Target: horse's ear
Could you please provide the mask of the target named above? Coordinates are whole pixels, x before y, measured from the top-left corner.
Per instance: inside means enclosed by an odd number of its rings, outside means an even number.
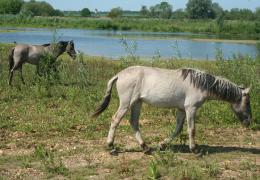
[[[240,89],[244,90],[245,88],[246,87],[242,84],[238,86]]]
[[[250,91],[251,87],[252,86],[249,87],[244,89],[242,92],[243,95],[248,95]]]

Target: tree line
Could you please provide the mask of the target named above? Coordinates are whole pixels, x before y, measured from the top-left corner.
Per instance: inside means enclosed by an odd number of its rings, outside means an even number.
[[[48,3],[44,1],[39,2],[34,0],[30,0],[29,2],[26,2],[22,0],[0,0],[0,14],[19,14],[27,16],[62,16],[64,15],[62,11],[55,9]]]
[[[217,3],[213,3],[212,0],[189,0],[187,4],[185,9],[178,9],[173,12],[173,6],[167,2],[162,2],[150,7],[142,6],[139,12],[125,11],[119,7],[113,8],[108,12],[100,12],[96,9],[92,13],[88,8],[84,8],[80,11],[76,11],[72,13],[65,12],[55,9],[48,3],[44,1],[39,2],[39,1],[32,0],[28,2],[21,0],[0,0],[0,14],[20,14],[28,16],[55,16],[74,15],[86,17],[95,16],[99,14],[103,16],[107,16],[113,18],[124,16],[126,14],[134,14],[134,17],[153,18],[176,19],[216,19],[221,24],[222,19],[231,20],[235,20],[239,19],[244,20],[260,20],[260,7],[256,8],[256,11],[254,12],[249,9],[244,9],[234,8],[230,10],[225,10]]]
[[[175,11],[172,10],[173,6],[167,2],[162,2],[153,6],[152,5],[149,9],[147,6],[142,6],[140,10],[140,16],[149,18],[153,18],[182,19],[186,18],[193,19],[212,19],[221,18],[225,17],[225,19],[230,20],[235,20],[239,19],[248,20],[253,20],[260,19],[260,7],[256,8],[256,11],[254,12],[249,9],[244,9],[234,8],[230,10],[224,10],[219,4],[215,2],[213,4],[212,0],[189,0],[187,4],[185,9],[178,9]]]

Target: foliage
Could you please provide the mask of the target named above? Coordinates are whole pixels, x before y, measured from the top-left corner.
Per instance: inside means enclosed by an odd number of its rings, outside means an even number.
[[[53,153],[45,148],[42,144],[35,146],[35,150],[34,154],[36,158],[40,159],[43,163],[46,170],[51,173],[60,174],[66,176],[67,176],[69,171],[68,170],[61,161],[60,159],[57,164],[57,160],[55,158]]]
[[[187,15],[186,11],[185,11],[182,9],[178,9],[172,13],[172,18],[177,19],[186,19],[187,17]]]
[[[158,171],[156,163],[152,161],[149,166],[149,175],[150,173],[149,179],[154,180],[156,180],[160,178],[161,176],[159,172]]]
[[[188,15],[191,19],[201,19],[210,18],[214,18],[214,14],[212,6],[212,1],[210,0],[189,0],[187,4],[186,8]]]
[[[255,15],[251,10],[247,9],[232,8],[230,11],[225,11],[226,17],[226,19],[232,20],[236,19],[245,20],[253,20],[257,19],[255,17]],[[256,14],[257,16],[257,12],[256,10]]]
[[[149,11],[147,7],[146,6],[142,6],[140,11],[140,15],[143,17],[148,17],[149,15]]]
[[[87,17],[91,16],[91,11],[87,8],[83,8],[81,11],[81,16],[83,17]]]
[[[55,80],[59,79],[58,72],[58,66],[59,66],[58,62],[57,62],[55,57],[54,57],[49,54],[45,54],[41,59],[39,64],[39,68],[37,73],[45,78],[49,80]]]
[[[156,6],[151,6],[150,9],[151,12],[150,13],[152,17],[166,18],[167,19],[171,18],[172,14],[172,5],[171,5],[167,2],[162,2],[159,4],[154,5]]]
[[[260,20],[260,7],[258,7],[257,9],[256,7],[256,12],[255,13],[256,19]]]
[[[36,0],[31,0],[31,1],[24,3],[22,7],[21,12],[23,14],[25,14],[33,16],[51,16],[64,15],[58,10],[54,10],[54,8],[48,3],[44,1],[40,2],[34,1]]]
[[[111,18],[117,18],[122,16],[123,10],[119,7],[115,8],[111,9],[111,10],[108,14],[107,16]]]
[[[222,31],[220,33],[219,27],[215,20],[201,20],[179,19],[159,19],[137,18],[116,18],[112,19],[98,18],[86,18],[68,17],[64,18],[54,17],[29,17],[24,15],[14,16],[16,15],[0,16],[0,25],[3,26],[31,27],[49,28],[53,27],[68,28],[99,29],[122,30],[137,30],[141,31],[164,32],[192,32],[196,33],[227,34],[226,38],[227,37],[237,38],[242,39],[259,39],[260,28],[259,27],[260,23],[256,21],[241,21],[227,20],[225,19]]]
[[[54,12],[53,10],[52,16],[64,16],[64,14],[61,10],[55,9],[54,8]]]
[[[218,3],[214,2],[212,5],[212,8],[214,15],[212,15],[216,18],[217,18],[223,15],[224,11],[223,9]]]
[[[0,14],[17,14],[19,13],[22,6],[24,2],[23,0],[0,0]]]
[[[224,27],[224,20],[225,16],[223,12],[217,16],[216,20],[219,30],[219,32],[222,32]]]

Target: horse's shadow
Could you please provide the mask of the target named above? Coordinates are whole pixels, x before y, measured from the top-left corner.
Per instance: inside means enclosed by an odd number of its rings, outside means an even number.
[[[212,154],[223,153],[238,152],[245,152],[253,154],[260,154],[260,149],[254,148],[241,147],[229,146],[218,146],[202,145],[198,145],[197,147],[197,151],[204,154]],[[189,146],[187,145],[171,145],[168,149],[174,152],[186,153],[190,153]]]
[[[215,154],[220,153],[240,152],[247,153],[256,154],[260,154],[260,149],[258,148],[237,147],[231,146],[217,146],[203,145],[199,145],[198,144],[197,149],[198,154],[203,155]],[[165,150],[167,151],[171,151],[177,153],[191,153],[191,152],[188,145],[179,144],[177,145],[171,145]],[[117,152],[119,153],[134,152],[142,152],[142,150],[135,148],[131,148],[133,149],[121,149]],[[151,150],[152,153],[159,151],[157,147],[152,147]]]

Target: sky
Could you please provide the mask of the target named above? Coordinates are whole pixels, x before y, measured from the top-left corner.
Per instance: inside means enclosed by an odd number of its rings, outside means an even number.
[[[124,10],[140,10],[142,5],[146,5],[148,7],[152,6],[161,2],[163,1],[161,0],[44,0],[47,2],[51,4],[55,9],[66,10],[80,10],[86,7],[93,11],[96,9],[99,11],[108,11],[113,8],[116,7],[120,7]],[[257,7],[260,7],[260,0],[212,0],[212,2],[216,2],[220,4],[224,9],[239,8],[246,8],[250,9],[254,11]],[[173,10],[175,10],[181,8],[185,8],[188,1],[189,0],[162,0],[168,2],[172,5],[173,5]],[[39,0],[37,1],[41,1],[43,0]]]

